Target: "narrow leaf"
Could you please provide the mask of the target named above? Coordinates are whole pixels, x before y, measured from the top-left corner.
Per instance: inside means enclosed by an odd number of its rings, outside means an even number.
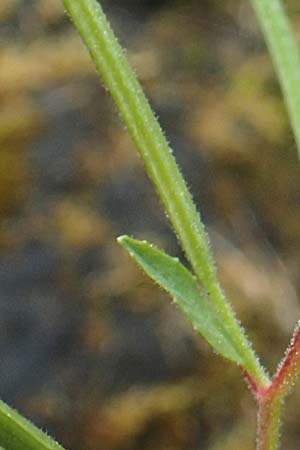
[[[198,330],[216,351],[225,357],[239,364],[243,365],[243,359],[236,348],[228,332],[219,317],[213,306],[201,291],[194,276],[181,264],[177,258],[171,257],[145,241],[139,241],[126,236],[120,236],[118,241],[129,253],[132,257],[143,269],[146,273],[166,291],[171,295],[174,300],[192,323],[193,327]]]
[[[298,156],[300,157],[300,56],[299,49],[292,26],[289,20],[285,5],[282,0],[251,0],[254,9],[256,13],[266,40],[278,77],[282,90],[287,109],[298,149]]]
[[[145,164],[147,172],[155,186],[185,253],[197,278],[203,287],[210,295],[210,301],[218,311],[218,316],[226,328],[236,351],[243,360],[245,369],[258,382],[265,385],[269,383],[268,377],[258,360],[248,340],[219,284],[210,246],[205,230],[188,189],[174,158],[171,150],[158,122],[153,113],[133,70],[130,66],[124,52],[119,44],[103,11],[97,0],[64,0],[65,7],[73,21],[88,49],[100,75],[111,94],[136,145]]]
[[[64,450],[62,446],[61,446],[27,419],[23,417],[13,409],[0,400],[0,450],[4,449],[11,450]]]

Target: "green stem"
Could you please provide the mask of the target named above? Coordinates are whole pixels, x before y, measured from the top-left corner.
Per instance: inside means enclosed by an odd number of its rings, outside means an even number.
[[[285,100],[293,131],[298,150],[299,158],[300,156],[300,56],[298,46],[290,24],[281,0],[251,0],[259,20],[277,72]]]
[[[259,406],[258,419],[258,433],[257,450],[278,450],[280,443],[280,436],[281,414],[283,401],[282,397],[276,397],[269,399],[267,398],[261,402]]]
[[[65,450],[60,445],[30,422],[15,411],[3,402],[0,400],[0,446],[1,446],[8,450]]]
[[[290,344],[286,351],[285,356],[272,379],[270,386],[266,389],[262,389],[258,386],[256,386],[252,379],[246,374],[246,379],[254,395],[258,401],[259,406],[258,421],[258,429],[257,450],[278,450],[280,445],[280,437],[281,415],[283,402],[294,386],[300,372],[300,361],[299,357],[300,351],[300,322],[296,327]]]
[[[278,450],[280,442],[280,437],[281,413],[283,401],[291,391],[295,384],[300,372],[300,325],[299,322],[295,329],[293,337],[284,357],[275,374],[270,385],[267,389],[262,389],[255,385],[251,379],[245,374],[250,387],[259,404],[258,421],[258,431],[257,450]]]
[[[96,66],[112,96],[145,163],[148,173],[157,189],[161,199],[195,273],[209,294],[223,321],[232,336],[238,351],[243,359],[245,368],[262,384],[269,384],[268,379],[235,317],[221,289],[217,279],[216,271],[207,236],[189,192],[158,122],[155,118],[141,87],[126,58],[101,8],[96,0],[64,0],[65,6],[87,47]]]

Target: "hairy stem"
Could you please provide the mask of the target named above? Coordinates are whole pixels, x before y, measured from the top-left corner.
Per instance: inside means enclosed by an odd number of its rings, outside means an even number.
[[[281,413],[283,401],[282,397],[278,397],[270,398],[267,396],[263,399],[262,399],[259,405],[258,417],[257,444],[257,450],[279,450],[280,439]]]
[[[281,362],[272,380],[271,386],[269,388],[270,395],[279,397],[280,396],[284,398],[290,393],[296,382],[299,377],[300,371],[300,322],[298,322],[289,346],[286,351],[285,356]]]
[[[101,8],[96,0],[64,0],[65,6],[88,49],[96,66],[112,96],[144,161],[147,171],[155,186],[195,273],[207,291],[220,316],[231,335],[245,367],[259,383],[266,385],[269,381],[232,311],[219,285],[208,238],[185,182],[180,172],[160,126],[152,111],[140,85],[124,54]]]
[[[258,418],[257,445],[257,450],[278,450],[280,446],[280,437],[281,413],[283,402],[294,386],[300,374],[300,321],[296,327],[290,344],[286,351],[285,356],[281,362],[269,386],[263,387],[256,382],[246,370],[244,374],[248,384],[259,405]]]

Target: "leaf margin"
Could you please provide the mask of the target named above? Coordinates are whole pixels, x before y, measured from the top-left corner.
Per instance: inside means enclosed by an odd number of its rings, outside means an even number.
[[[241,366],[245,365],[241,354],[233,341],[229,332],[216,311],[214,305],[210,302],[208,297],[201,289],[196,278],[178,259],[167,254],[154,245],[149,243],[145,240],[138,240],[123,234],[117,238],[118,243],[122,246],[150,278],[172,297],[173,301],[183,312],[185,316],[192,324],[194,329],[198,331],[202,336],[213,348],[217,353]],[[178,279],[175,279],[175,273],[183,284],[180,289]],[[152,263],[149,261],[152,257]],[[155,260],[156,266],[153,263]]]

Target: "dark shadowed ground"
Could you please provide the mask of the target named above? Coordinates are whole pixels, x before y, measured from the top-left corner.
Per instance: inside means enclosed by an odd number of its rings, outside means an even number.
[[[0,356],[0,396],[47,430],[71,450],[255,450],[255,404],[237,368],[219,358],[194,332],[165,296],[134,265],[116,243],[116,237],[124,233],[149,240],[185,260],[134,147],[108,95],[100,83],[81,41],[65,16],[60,0],[3,0],[0,7]],[[165,1],[107,0],[102,2],[147,92],[181,166],[210,235],[222,283],[269,370],[274,371],[284,351],[299,314],[300,260],[300,170],[297,154],[274,73],[248,0]],[[284,450],[296,449],[299,441],[300,397],[298,388],[287,405],[283,441]],[[297,31],[300,27],[300,9],[297,1],[287,2]]]

